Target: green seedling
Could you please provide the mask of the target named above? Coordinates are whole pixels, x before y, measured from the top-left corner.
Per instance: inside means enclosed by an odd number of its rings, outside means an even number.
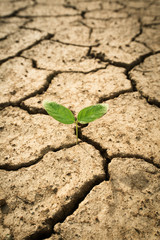
[[[62,123],[67,124],[71,124],[75,123],[76,127],[76,143],[78,143],[78,123],[82,124],[86,124],[91,122],[101,117],[106,113],[108,109],[108,105],[106,104],[99,104],[90,106],[83,109],[79,112],[77,118],[75,118],[72,112],[67,108],[62,105],[58,104],[55,102],[50,102],[45,100],[43,103],[44,108],[50,116],[51,116],[56,120]]]

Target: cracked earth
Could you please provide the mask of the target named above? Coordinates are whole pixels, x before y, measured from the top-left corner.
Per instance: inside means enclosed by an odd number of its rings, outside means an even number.
[[[89,240],[160,240],[160,105],[160,0],[153,0],[97,0],[0,0],[0,130],[1,134],[0,145],[0,240],[72,240],[76,239]],[[74,126],[61,124],[49,116],[42,107],[42,102],[45,99],[57,102],[71,109],[75,116],[83,108],[93,104],[102,103],[110,104],[108,113],[100,119],[85,126],[79,126],[79,142],[77,146]]]

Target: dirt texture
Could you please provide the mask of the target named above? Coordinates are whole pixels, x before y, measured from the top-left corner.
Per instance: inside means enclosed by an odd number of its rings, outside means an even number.
[[[33,68],[32,64],[33,64],[31,59],[25,59],[20,57],[16,57],[18,58],[11,59],[6,62],[1,66],[0,71],[0,77],[1,81],[0,84],[1,88],[0,103],[2,105],[16,104],[26,98],[33,95],[34,91],[36,94],[38,88],[38,91],[42,91],[47,83],[47,78],[51,77],[51,73],[50,71],[35,69],[37,68]]]
[[[131,79],[136,83],[136,86],[139,92],[146,98],[151,102],[155,102],[158,104],[160,101],[160,83],[159,79],[160,73],[160,54],[155,55],[151,56],[144,60],[145,61],[131,70],[130,75]]]
[[[95,142],[99,143],[103,149],[106,149],[109,157],[112,158],[116,156],[140,156],[160,166],[160,150],[159,146],[160,142],[160,130],[159,126],[160,118],[160,109],[152,105],[148,105],[145,99],[144,99],[136,92],[132,93],[126,93],[114,99],[106,101],[109,105],[109,109],[107,114],[97,121],[90,123],[88,127],[82,129],[82,134],[83,138],[88,138]]]
[[[1,111],[1,120],[2,118],[1,126],[1,151],[0,155],[1,157],[0,166],[11,168],[15,168],[24,166],[32,163],[37,161],[50,149],[58,149],[62,147],[62,145],[71,145],[75,144],[75,138],[73,129],[71,125],[67,126],[55,121],[54,119],[46,115],[36,114],[32,116],[25,111],[18,108],[8,107]]]
[[[88,54],[89,48],[90,47],[85,47],[61,43],[51,39],[52,40],[47,40],[40,43],[29,50],[26,51],[21,55],[28,58],[32,58],[34,55],[34,59],[37,63],[37,67],[42,69],[60,71],[90,71],[95,69],[96,68],[100,67],[105,66],[105,63],[99,63],[99,61],[94,59],[89,59],[86,55]]]
[[[7,172],[3,170],[0,171],[1,176],[3,179],[2,188],[8,192],[8,199],[7,204],[2,207],[2,213],[4,213],[3,224],[10,229],[16,239],[25,239],[28,235],[36,237],[36,230],[43,231],[51,230],[50,219],[55,222],[61,219],[63,215],[68,213],[68,211],[76,203],[77,199],[83,198],[84,193],[97,182],[101,181],[105,179],[105,174],[103,168],[103,159],[98,152],[91,146],[83,142],[82,144],[55,152],[49,152],[36,164],[27,168],[23,168],[16,171]],[[25,225],[24,231],[19,231]]]
[[[4,0],[0,0],[0,157],[0,240],[74,240],[78,239],[85,240],[160,240],[160,235],[160,128],[160,0],[111,0]],[[99,119],[86,125],[79,126],[78,144],[76,144],[75,126],[59,123],[47,114],[42,105],[43,100],[51,100],[68,107],[76,116],[82,108],[99,103],[107,103],[109,107],[108,113]]]
[[[74,239],[138,239],[136,240],[145,239],[158,239],[160,233],[158,228],[159,224],[159,214],[158,216],[160,198],[159,185],[160,171],[150,164],[144,162],[140,159],[115,158],[109,165],[110,182],[104,182],[95,187],[88,195],[84,201],[80,204],[78,209],[61,224],[57,224],[55,227],[55,231],[59,232],[63,239],[69,240]]]
[[[26,108],[33,109],[35,108],[40,110],[42,108],[42,104],[43,100],[47,99],[51,101],[59,102],[60,104],[64,105],[72,110],[76,114],[84,107],[91,105],[115,95],[121,92],[125,92],[132,91],[132,86],[130,82],[127,78],[125,74],[125,69],[111,66],[107,66],[103,69],[98,69],[94,72],[82,73],[73,73],[75,72],[67,73],[59,73],[51,82],[48,89],[42,94],[37,95],[34,97],[30,98],[22,102]],[[71,103],[70,96],[72,96],[72,101]]]

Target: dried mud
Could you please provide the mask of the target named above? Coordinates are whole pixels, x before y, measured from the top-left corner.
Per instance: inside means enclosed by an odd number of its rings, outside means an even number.
[[[113,1],[101,0],[97,1],[79,0],[29,0],[19,1],[6,0],[0,2],[0,141],[0,240],[64,240],[78,239],[87,240],[100,240],[104,239],[113,240],[160,240],[160,213],[159,209],[160,195],[160,79],[160,2],[148,0],[132,1],[123,0]],[[108,113],[100,119],[85,126],[79,126],[79,138],[77,146],[74,125],[63,125],[47,115],[41,104],[46,99],[57,102],[71,109],[76,116],[82,108],[93,104],[102,103],[110,104]]]

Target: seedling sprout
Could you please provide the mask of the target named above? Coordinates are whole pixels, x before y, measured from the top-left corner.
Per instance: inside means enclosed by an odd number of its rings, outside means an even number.
[[[46,99],[43,103],[43,106],[44,108],[50,116],[51,116],[56,120],[62,123],[67,124],[71,124],[75,123],[76,127],[76,143],[78,143],[78,123],[82,124],[86,124],[91,122],[101,117],[106,113],[108,109],[108,105],[106,104],[98,104],[87,107],[81,110],[78,114],[77,118],[75,118],[72,112],[67,108],[62,105],[59,104],[55,102],[46,101]]]

